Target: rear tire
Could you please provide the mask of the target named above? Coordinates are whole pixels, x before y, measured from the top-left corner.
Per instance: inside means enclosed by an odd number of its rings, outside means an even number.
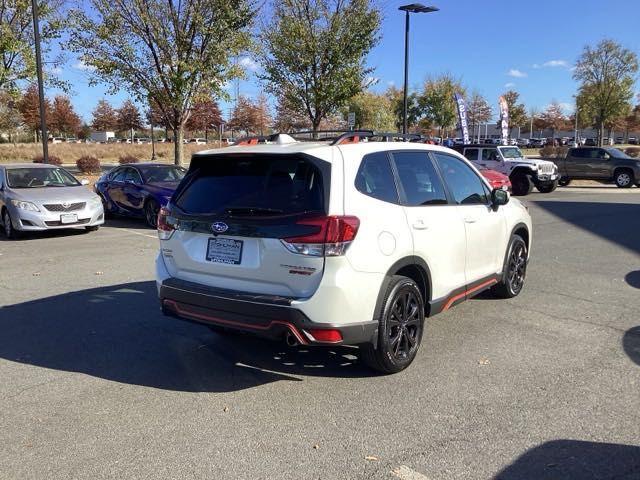
[[[157,219],[160,208],[158,202],[151,198],[146,201],[144,209],[145,214],[145,218],[147,225],[154,229],[157,228]]]
[[[530,194],[533,190],[534,184],[529,175],[522,173],[517,173],[510,179],[512,184],[512,191],[513,195],[518,196],[525,196]]]
[[[617,187],[622,188],[630,188],[635,182],[634,175],[632,171],[627,169],[618,169],[614,174],[614,180]]]
[[[361,347],[362,357],[365,364],[375,370],[385,374],[397,373],[408,367],[416,357],[421,341],[424,328],[425,314],[424,301],[419,287],[412,279],[402,276],[393,276],[387,287],[379,316],[378,338],[377,345],[369,344]]]
[[[523,289],[526,276],[527,262],[527,246],[523,238],[516,234],[514,234],[510,241],[505,258],[501,282],[496,285],[492,290],[496,297],[508,299],[518,296]]]

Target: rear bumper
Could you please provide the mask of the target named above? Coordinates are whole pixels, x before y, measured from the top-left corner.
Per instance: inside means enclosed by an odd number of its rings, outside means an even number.
[[[375,342],[377,337],[377,321],[358,323],[340,324],[314,323],[300,310],[290,305],[297,299],[277,296],[265,296],[213,288],[173,278],[166,278],[159,285],[159,294],[162,311],[166,315],[186,320],[250,333],[274,340],[283,340],[289,332],[302,345],[333,345],[337,344],[354,345]],[[339,330],[343,340],[329,342],[316,340],[313,334],[313,330]]]

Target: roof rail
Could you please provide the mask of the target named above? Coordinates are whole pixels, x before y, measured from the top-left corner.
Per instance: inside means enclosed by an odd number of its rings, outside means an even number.
[[[276,141],[279,135],[280,134],[276,133],[271,135],[265,136],[260,135],[254,136],[249,136],[238,139],[235,143],[236,146],[251,145],[256,145],[259,143],[264,143]]]
[[[358,143],[361,139],[366,138],[370,138],[376,136],[375,132],[372,130],[355,130],[346,132],[337,137],[330,145],[341,145],[351,143]]]

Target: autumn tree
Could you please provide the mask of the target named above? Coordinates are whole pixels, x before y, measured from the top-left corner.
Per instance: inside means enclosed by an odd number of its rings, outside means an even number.
[[[229,61],[250,47],[250,24],[255,15],[251,0],[150,0],[140,1],[118,0],[88,0],[88,7],[72,12],[73,24],[70,47],[79,54],[84,62],[94,68],[91,73],[92,79],[108,84],[113,92],[125,88],[134,95],[139,102],[146,105],[153,100],[174,133],[174,160],[177,165],[183,164],[183,147],[184,131],[194,100],[204,92],[210,92],[214,97],[223,95],[225,81],[238,76],[240,70]]]
[[[371,129],[384,132],[393,132],[396,128],[396,119],[394,115],[392,100],[387,95],[366,91],[358,94],[349,100],[344,113],[351,112],[355,114],[355,129]]]
[[[57,95],[54,99],[51,110],[50,116],[48,123],[52,131],[60,135],[66,135],[71,134],[75,135],[80,127],[81,122],[80,117],[76,114],[69,98],[65,95]]]
[[[41,125],[39,103],[39,94],[37,84],[30,84],[24,93],[18,105],[18,109],[21,113],[24,124],[35,134],[36,141],[39,141]],[[51,102],[45,96],[45,115],[47,119],[50,117],[51,107]]]
[[[567,127],[568,120],[564,113],[560,104],[554,100],[542,113],[539,118],[541,127],[545,129],[549,129],[553,132],[551,136],[554,140],[556,131]]]
[[[169,138],[168,131],[170,128],[170,124],[165,117],[162,108],[161,110],[153,100],[149,102],[149,106],[145,113],[146,119],[151,128],[152,132],[155,126],[164,128],[165,138]]]
[[[454,94],[458,93],[464,96],[465,90],[460,81],[454,78],[449,73],[438,77],[427,79],[419,96],[418,101],[422,111],[423,116],[432,124],[437,127],[441,136],[449,130],[455,127],[457,120],[457,107],[454,98]]]
[[[204,132],[205,139],[208,140],[208,131],[219,127],[222,122],[222,118],[220,109],[217,103],[210,97],[208,98],[204,97],[196,100],[193,105],[186,126],[187,129],[193,132]]]
[[[607,39],[602,41],[595,47],[586,46],[575,67],[573,78],[581,83],[578,94],[578,104],[583,116],[592,119],[598,131],[598,144],[602,145],[604,128],[614,120],[628,115],[630,111],[635,75],[638,70],[638,59],[636,54],[613,41]]]
[[[244,131],[247,136],[258,131],[257,123],[256,108],[253,102],[247,97],[243,95],[239,96],[228,123],[230,128]]]
[[[20,0],[0,0],[0,89],[15,89],[18,83],[27,80],[35,79],[36,73],[32,11],[32,5],[30,1]],[[64,26],[60,13],[63,0],[39,0],[38,5],[38,12],[40,24],[42,53],[45,58],[50,51],[51,41],[60,37]],[[48,65],[55,68],[64,60],[60,55],[53,58],[48,58]],[[52,67],[47,70],[50,83],[57,84],[51,75]]]
[[[265,52],[261,61],[263,71],[260,75],[270,93],[285,96],[288,104],[297,111],[303,111],[308,117],[314,132],[318,130],[322,120],[339,110],[351,98],[362,90],[371,71],[365,64],[366,56],[377,43],[381,15],[373,0],[286,0],[281,2],[274,2],[272,18],[267,23],[260,36]]]
[[[116,111],[107,100],[101,98],[92,113],[92,121],[91,125],[94,130],[101,132],[110,131],[116,129],[118,125],[118,116]]]
[[[492,108],[484,97],[477,92],[473,92],[467,102],[467,117],[472,134],[472,138],[475,134],[475,128],[478,127],[478,138],[480,135],[480,126],[489,122],[492,117]]]
[[[265,135],[270,128],[273,120],[272,121],[271,109],[266,96],[262,92],[257,98],[254,104],[254,111],[255,123],[256,131],[261,135]]]
[[[310,122],[308,116],[305,115],[304,111],[300,111],[290,104],[284,96],[279,96],[276,103],[274,123],[273,126],[276,131],[281,132],[291,132],[310,129]]]
[[[138,107],[128,98],[117,111],[116,109],[117,119],[117,128],[122,131],[128,131],[130,134],[131,141],[133,141],[135,131],[143,128],[142,118]]]
[[[525,105],[522,103],[518,103],[519,93],[513,90],[509,90],[502,95],[506,102],[507,103],[509,120],[509,137],[511,137],[511,133],[515,127],[523,128],[527,123],[527,115]]]

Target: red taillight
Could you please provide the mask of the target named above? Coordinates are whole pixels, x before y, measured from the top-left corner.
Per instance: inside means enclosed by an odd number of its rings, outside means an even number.
[[[343,255],[349,245],[356,237],[360,222],[358,218],[354,216],[325,216],[321,217],[314,217],[302,219],[297,222],[298,225],[314,227],[314,231],[308,234],[294,237],[286,237],[282,239],[283,244],[292,252],[300,254],[316,256],[336,256]]]
[[[341,342],[343,339],[342,335],[340,331],[335,329],[312,329],[307,332],[312,336],[314,340],[319,342],[336,343]]]
[[[175,229],[175,223],[171,217],[171,213],[168,209],[164,207],[160,209],[157,220],[157,225],[158,235],[161,240],[166,240],[170,238],[173,233]]]

